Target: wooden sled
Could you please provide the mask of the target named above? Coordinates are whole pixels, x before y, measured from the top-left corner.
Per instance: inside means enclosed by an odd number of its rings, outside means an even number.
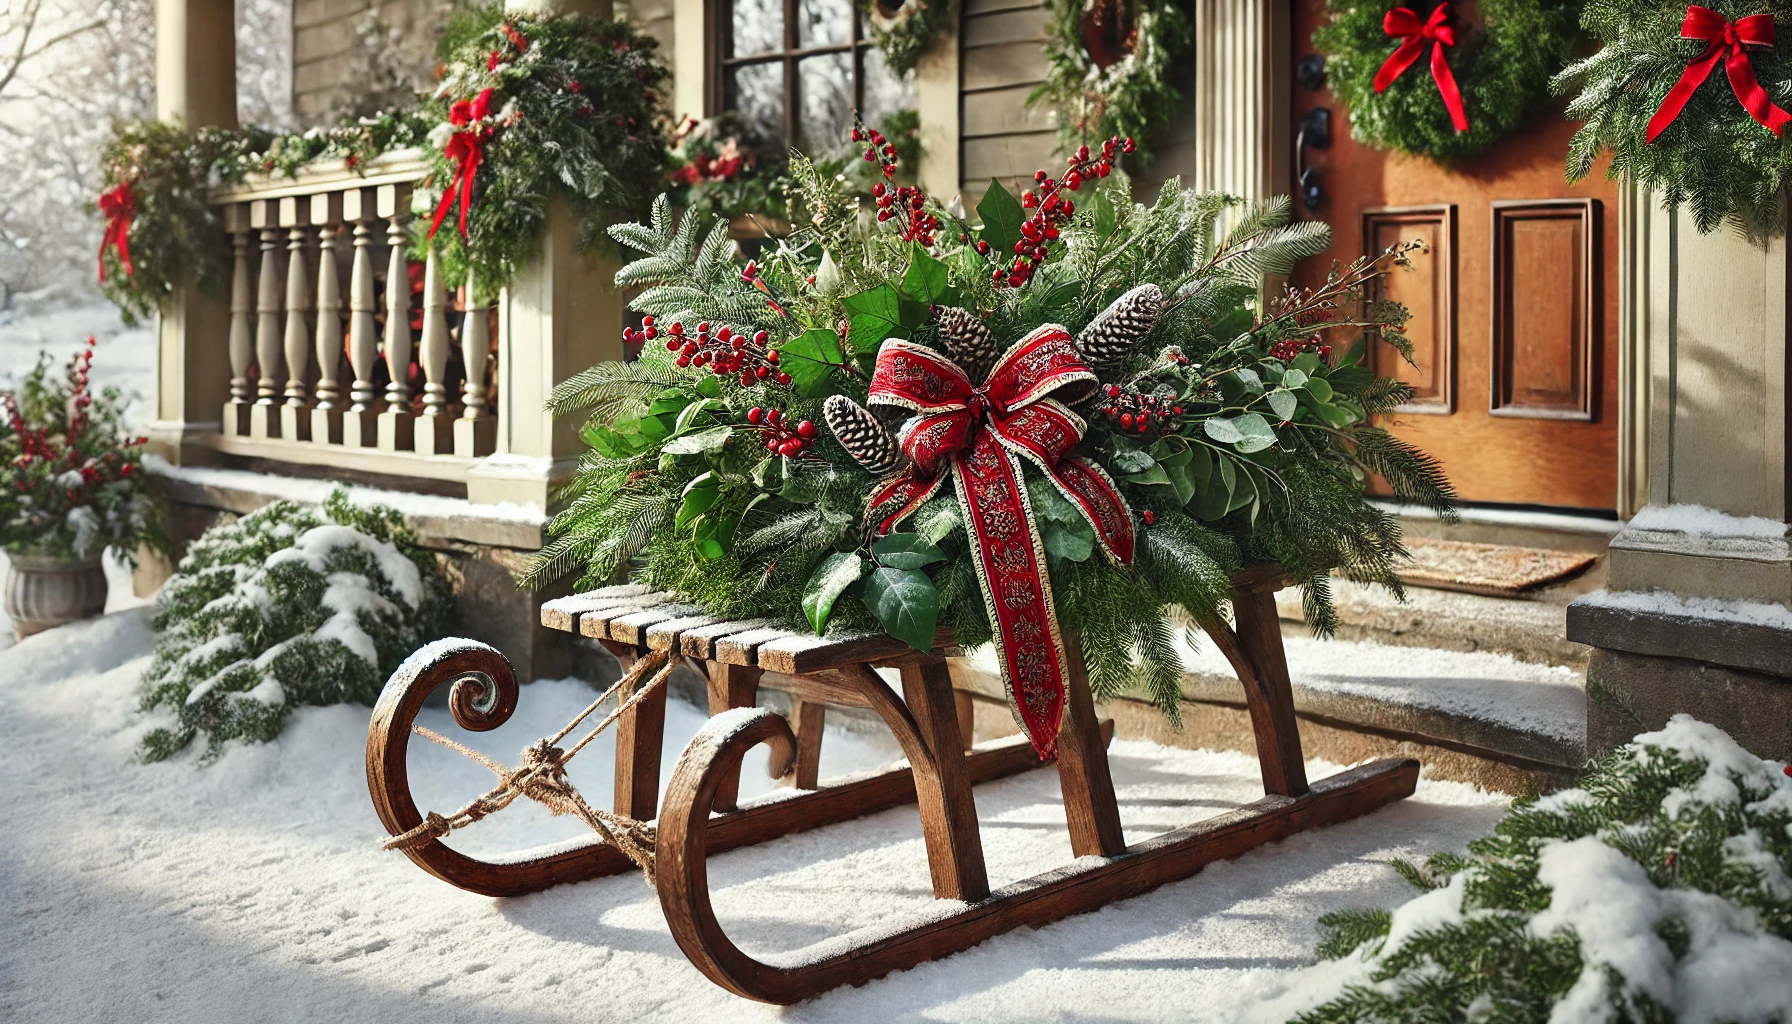
[[[657,818],[654,879],[671,931],[686,956],[711,980],[739,995],[774,1003],[791,1003],[843,984],[856,984],[962,950],[1016,927],[1049,923],[1192,875],[1203,866],[1313,827],[1344,821],[1414,793],[1420,765],[1412,759],[1383,759],[1308,785],[1274,599],[1282,579],[1273,573],[1246,571],[1233,580],[1234,627],[1217,618],[1200,623],[1240,676],[1253,722],[1266,796],[1243,808],[1128,846],[1124,841],[1105,749],[1111,734],[1097,718],[1074,639],[1066,637],[1071,675],[1057,761],[1074,863],[992,891],[987,881],[972,786],[1039,765],[1024,736],[970,746],[968,695],[952,686],[949,640],[925,655],[886,635],[824,639],[755,622],[724,622],[637,587],[614,587],[548,603],[542,610],[543,624],[598,639],[627,663],[651,649],[679,654],[707,676],[711,719],[686,748],[670,779],[663,808],[657,800],[665,707],[663,689],[617,720],[615,810],[640,820]],[[963,902],[851,937],[857,944],[809,961],[799,951],[771,965],[742,953],[723,932],[710,905],[705,858],[711,854],[909,802],[918,802],[935,897]],[[516,708],[517,684],[501,654],[472,641],[450,641],[420,652],[387,683],[370,725],[367,760],[370,791],[383,824],[397,837],[424,821],[410,795],[404,762],[412,723],[430,690],[452,683],[451,710],[461,727],[480,732],[501,725]],[[490,895],[515,895],[633,868],[624,853],[593,838],[588,844],[532,859],[493,863],[456,853],[438,840],[404,851],[424,869],[460,887]],[[829,705],[869,708],[882,718],[904,751],[909,766],[825,785],[816,779],[824,708]],[[741,758],[759,742],[771,745],[773,771],[809,793],[741,805],[736,801]],[[789,719],[755,707],[759,685],[787,690],[793,698]],[[900,670],[900,696],[872,669],[886,665]]]

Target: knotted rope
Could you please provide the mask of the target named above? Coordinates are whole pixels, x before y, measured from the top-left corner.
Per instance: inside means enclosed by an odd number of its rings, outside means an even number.
[[[537,741],[523,750],[521,764],[514,770],[458,742],[420,726],[413,726],[414,733],[462,754],[488,768],[501,779],[499,785],[446,817],[431,810],[419,825],[382,843],[382,849],[416,849],[507,807],[521,796],[542,804],[553,815],[573,814],[585,822],[606,843],[620,850],[642,869],[649,885],[654,881],[654,829],[642,821],[591,807],[568,779],[565,765],[603,731],[664,683],[676,664],[666,652],[655,651],[638,660],[620,680],[591,703],[555,735]],[[618,706],[570,748],[563,751],[557,744],[615,694]],[[643,686],[635,687],[648,672],[658,670]]]

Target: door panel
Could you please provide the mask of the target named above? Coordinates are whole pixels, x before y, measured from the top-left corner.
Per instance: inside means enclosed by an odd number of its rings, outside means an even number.
[[[1420,366],[1416,372],[1385,346],[1374,356],[1376,369],[1412,382],[1420,395],[1387,419],[1389,429],[1438,457],[1462,498],[1468,501],[1612,510],[1617,500],[1616,249],[1616,185],[1605,179],[1603,161],[1578,185],[1565,184],[1562,161],[1576,125],[1563,120],[1557,107],[1471,161],[1453,167],[1365,146],[1351,136],[1349,114],[1326,89],[1291,88],[1294,124],[1312,107],[1331,108],[1333,129],[1330,149],[1305,151],[1305,162],[1319,171],[1324,193],[1318,207],[1301,214],[1327,221],[1335,231],[1332,249],[1299,269],[1294,283],[1310,286],[1322,281],[1330,262],[1378,252],[1397,239],[1423,237],[1428,251],[1414,255],[1415,270],[1391,274],[1386,293],[1414,311],[1409,330]],[[1324,0],[1295,0],[1294,60],[1311,53],[1310,32],[1324,18]]]

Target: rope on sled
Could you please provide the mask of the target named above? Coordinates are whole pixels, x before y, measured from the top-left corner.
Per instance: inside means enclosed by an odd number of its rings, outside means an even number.
[[[462,744],[420,726],[413,726],[414,733],[462,754],[488,768],[501,779],[499,785],[446,817],[431,810],[419,825],[380,844],[386,850],[418,848],[507,807],[519,797],[533,799],[555,815],[575,814],[605,842],[621,851],[642,869],[649,885],[654,883],[654,830],[645,823],[627,816],[592,808],[567,778],[565,765],[618,718],[664,684],[676,663],[666,652],[655,651],[638,660],[620,680],[591,703],[554,736],[539,740],[523,750],[521,765],[513,770]],[[617,694],[617,707],[566,751],[556,745],[612,696]],[[655,672],[644,685],[636,686],[650,672]]]

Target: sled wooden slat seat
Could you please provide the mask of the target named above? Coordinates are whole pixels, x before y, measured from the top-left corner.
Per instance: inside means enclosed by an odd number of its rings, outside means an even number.
[[[1039,925],[1147,891],[1264,843],[1365,813],[1415,791],[1419,763],[1406,758],[1378,761],[1308,784],[1273,595],[1283,582],[1277,571],[1259,569],[1234,574],[1231,623],[1216,614],[1199,622],[1240,678],[1254,727],[1266,796],[1253,805],[1128,846],[1125,841],[1107,758],[1113,723],[1098,721],[1074,635],[1066,634],[1069,678],[1056,760],[1074,864],[992,890],[984,865],[972,786],[1041,766],[1024,735],[972,744],[970,708],[981,696],[953,686],[958,650],[944,631],[927,653],[880,633],[822,637],[760,619],[726,620],[641,586],[609,587],[546,602],[542,625],[598,640],[627,665],[655,650],[681,659],[705,678],[710,718],[673,769],[662,806],[659,789],[666,703],[662,686],[617,719],[614,810],[641,821],[656,819],[655,883],[673,935],[692,962],[715,982],[743,996],[783,1004],[950,954],[1022,925]],[[706,862],[708,855],[912,802],[918,805],[935,896],[963,904],[833,941],[827,955],[804,960],[802,950],[766,964],[732,945],[710,908]],[[513,713],[520,691],[506,661],[488,646],[462,641],[435,645],[429,658],[413,658],[387,684],[369,729],[368,783],[383,824],[396,836],[423,822],[410,794],[404,760],[413,720],[430,690],[452,684],[450,706],[459,725],[475,732],[498,727]],[[514,895],[634,868],[623,852],[593,840],[496,864],[466,857],[437,839],[405,850],[420,866],[457,886],[490,895]],[[907,760],[876,774],[827,782],[816,778],[826,707],[866,707],[883,719]],[[743,802],[736,799],[742,755],[760,742],[771,746],[771,772],[801,790]],[[757,707],[761,686],[789,694],[788,716]]]

